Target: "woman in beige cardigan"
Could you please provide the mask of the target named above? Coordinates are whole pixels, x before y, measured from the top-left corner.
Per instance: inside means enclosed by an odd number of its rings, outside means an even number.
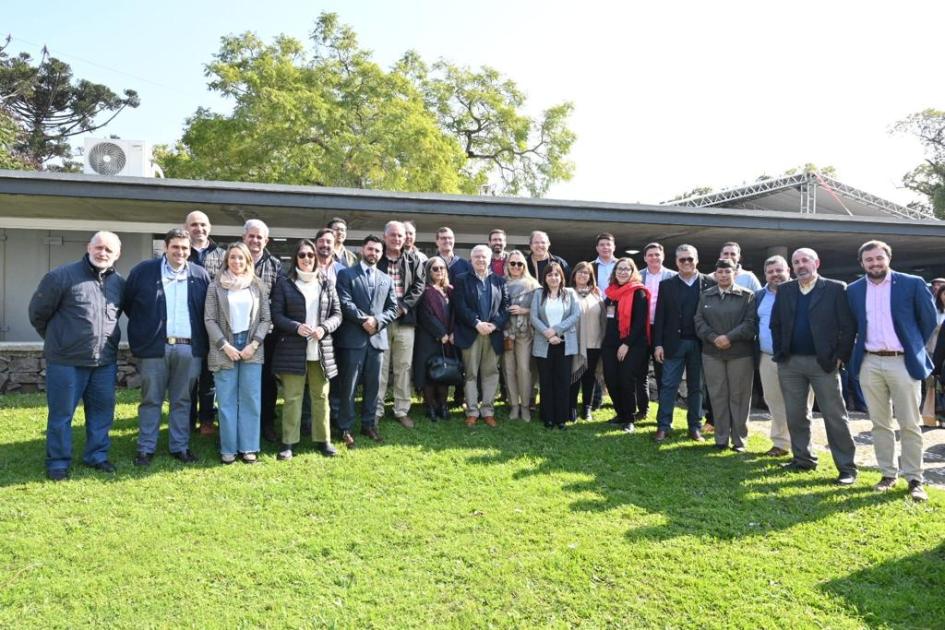
[[[596,373],[601,354],[601,348],[606,326],[606,314],[601,293],[596,284],[595,275],[591,264],[587,262],[579,262],[572,270],[571,285],[578,298],[581,314],[578,327],[579,351],[572,364],[570,398],[571,420],[576,420],[578,413],[578,394],[582,391],[582,404],[580,416],[583,420],[592,420],[591,409],[594,389],[597,382]]]
[[[255,276],[253,258],[244,243],[234,243],[228,247],[225,257],[226,267],[209,286],[205,306],[205,322],[209,339],[208,369],[214,373],[219,413],[221,462],[225,464],[232,464],[240,453],[244,463],[255,463],[260,446],[260,408],[262,367],[264,359],[263,343],[271,327],[269,300],[265,287]]]

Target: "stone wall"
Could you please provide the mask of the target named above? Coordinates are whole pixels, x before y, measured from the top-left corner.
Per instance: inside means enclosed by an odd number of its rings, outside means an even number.
[[[0,346],[0,394],[13,393],[31,393],[45,390],[45,362],[42,351],[42,343],[24,342],[2,342]],[[117,383],[119,387],[136,387],[140,385],[140,378],[137,374],[135,362],[129,351],[126,343],[122,343],[119,350]]]

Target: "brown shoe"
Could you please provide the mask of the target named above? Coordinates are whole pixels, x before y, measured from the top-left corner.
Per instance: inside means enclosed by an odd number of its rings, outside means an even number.
[[[217,429],[212,422],[209,421],[200,425],[200,434],[203,436],[212,436],[217,433]]]
[[[368,437],[372,440],[379,443],[383,442],[383,439],[375,427],[370,427],[361,429],[361,435]]]
[[[917,502],[923,502],[928,500],[928,496],[920,481],[916,480],[910,480],[908,489],[910,497]]]
[[[494,416],[484,416],[483,421],[487,426],[491,427],[495,427],[498,425]]]
[[[343,431],[341,436],[341,440],[349,450],[355,448],[355,440],[352,435],[349,431]]]
[[[478,418],[475,416],[467,416],[465,422],[466,426],[470,427],[474,426],[477,422]]]
[[[408,416],[400,416],[395,419],[404,427],[408,429],[414,428],[415,425],[412,419]]]
[[[689,436],[691,440],[698,442],[704,442],[705,440],[700,430],[696,429],[689,431]]]
[[[789,454],[789,452],[785,450],[778,447],[773,447],[763,454],[764,456],[771,457],[780,457],[785,456]]]
[[[884,492],[889,490],[893,488],[897,485],[898,481],[897,477],[885,477],[884,475],[878,483],[873,486],[873,489],[877,491]]]
[[[667,435],[666,431],[660,429],[656,431],[654,438],[655,442],[660,443],[666,439]]]

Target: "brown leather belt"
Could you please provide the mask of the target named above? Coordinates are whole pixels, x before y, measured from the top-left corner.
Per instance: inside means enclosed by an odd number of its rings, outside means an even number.
[[[191,345],[191,338],[175,337],[167,337],[165,342],[169,345]]]
[[[904,356],[905,353],[900,351],[885,351],[887,350],[879,351],[872,351],[866,350],[867,353],[879,356],[888,357],[900,356]]]

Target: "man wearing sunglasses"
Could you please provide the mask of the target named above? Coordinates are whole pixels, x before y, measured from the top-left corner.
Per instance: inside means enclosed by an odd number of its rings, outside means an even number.
[[[697,272],[698,253],[695,247],[684,243],[676,248],[676,264],[679,274],[660,283],[653,328],[654,360],[663,364],[662,387],[659,394],[658,428],[654,438],[657,443],[663,442],[671,430],[676,397],[684,370],[686,374],[688,434],[693,441],[704,441],[701,432],[702,400],[702,360],[701,343],[696,333],[694,320],[700,294],[708,288],[718,284],[711,277]]]

